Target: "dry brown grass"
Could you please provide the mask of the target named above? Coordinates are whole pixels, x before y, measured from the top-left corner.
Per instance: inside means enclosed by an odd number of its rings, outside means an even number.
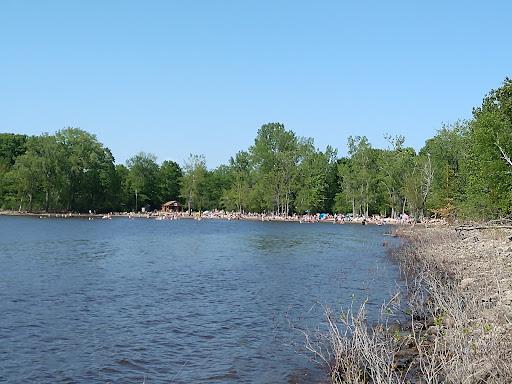
[[[372,327],[367,323],[365,306],[339,314],[335,313],[331,308],[325,307],[326,329],[313,335],[305,332],[306,347],[318,360],[330,368],[332,383],[386,383],[390,384],[417,383],[454,383],[458,384],[489,383],[512,383],[512,242],[509,233],[502,231],[475,232],[470,234],[457,234],[453,229],[445,228],[426,229],[418,228],[402,230],[401,234],[410,241],[394,254],[400,265],[405,281],[405,305],[395,305],[393,309],[404,308],[409,320],[399,328],[389,323],[387,313],[392,303],[387,303],[383,308],[380,322]]]

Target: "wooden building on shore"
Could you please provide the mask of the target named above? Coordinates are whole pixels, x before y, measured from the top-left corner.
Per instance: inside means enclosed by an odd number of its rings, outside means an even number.
[[[181,212],[182,208],[181,204],[177,201],[168,201],[161,206],[161,211],[166,212]]]

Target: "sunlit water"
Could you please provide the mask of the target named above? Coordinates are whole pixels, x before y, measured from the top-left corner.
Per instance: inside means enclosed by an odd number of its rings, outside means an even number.
[[[315,302],[338,307],[369,297],[369,308],[378,308],[396,287],[398,269],[387,259],[384,244],[389,227],[350,225],[212,221],[164,221],[116,218],[112,220],[52,219],[0,217],[0,382],[27,383],[210,383],[304,383],[325,381],[326,372],[300,353],[303,337],[294,328],[315,327],[323,321],[322,310]]]

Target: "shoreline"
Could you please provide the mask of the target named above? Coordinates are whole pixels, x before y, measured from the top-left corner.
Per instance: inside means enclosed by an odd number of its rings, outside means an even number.
[[[452,226],[399,226],[393,234],[405,240],[399,248],[391,252],[391,257],[399,264],[406,287],[383,306],[380,321],[376,324],[367,324],[364,305],[357,311],[349,311],[343,319],[331,323],[330,318],[333,314],[326,311],[327,321],[331,325],[327,337],[334,357],[329,363],[332,383],[394,383],[398,384],[451,383],[512,383],[512,230],[500,228],[466,230]],[[391,308],[394,312],[394,316],[385,313]]]
[[[0,216],[23,217],[31,217],[45,219],[55,218],[64,219],[109,219],[118,218],[141,219],[164,220],[179,220],[183,219],[190,220],[247,221],[274,222],[293,222],[303,224],[308,224],[325,223],[342,225],[343,224],[373,225],[382,226],[388,225],[395,226],[413,226],[417,223],[410,221],[405,221],[398,219],[374,217],[370,218],[359,217],[343,219],[339,218],[343,215],[328,215],[324,218],[318,218],[319,215],[300,215],[283,216],[268,214],[258,214],[250,213],[248,214],[211,212],[207,211],[201,213],[197,212],[192,212],[190,216],[185,212],[177,212],[177,213],[158,211],[146,213],[122,212],[114,212],[101,214],[93,213],[61,212],[42,212],[10,211],[0,211]],[[435,223],[440,223],[445,224],[443,220],[436,220]],[[417,225],[426,225],[425,221]],[[431,219],[428,223],[434,223]]]

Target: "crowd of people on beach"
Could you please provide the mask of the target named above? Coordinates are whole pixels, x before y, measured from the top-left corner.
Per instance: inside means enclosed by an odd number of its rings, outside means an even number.
[[[185,219],[206,220],[210,219],[219,220],[247,220],[269,222],[288,222],[309,223],[329,223],[338,224],[353,223],[365,225],[370,224],[376,225],[397,224],[409,224],[413,225],[419,222],[423,222],[427,220],[426,218],[418,221],[406,213],[402,213],[398,217],[394,218],[383,217],[379,215],[363,216],[365,215],[340,214],[318,213],[306,213],[302,215],[295,214],[291,215],[282,215],[271,213],[249,213],[232,212],[221,210],[208,210],[201,212],[190,212],[185,211],[181,212],[154,212],[147,215],[154,217],[158,220],[172,220]]]
[[[178,220],[182,219],[207,220],[237,220],[271,222],[297,222],[302,224],[313,223],[328,223],[339,224],[352,223],[366,225],[407,224],[414,225],[417,223],[431,223],[437,220],[426,218],[418,220],[406,213],[401,214],[395,218],[383,217],[379,215],[368,215],[370,216],[348,214],[310,213],[287,215],[271,213],[236,212],[232,212],[221,210],[208,210],[200,212],[177,211],[173,212],[155,211],[149,212],[111,212],[104,214],[98,214],[93,211],[86,213],[33,213],[8,211],[0,213],[6,215],[21,215],[38,216],[42,219],[51,218],[85,218],[89,220],[102,219],[110,220],[115,217],[126,217],[130,219],[142,218],[160,220]]]

